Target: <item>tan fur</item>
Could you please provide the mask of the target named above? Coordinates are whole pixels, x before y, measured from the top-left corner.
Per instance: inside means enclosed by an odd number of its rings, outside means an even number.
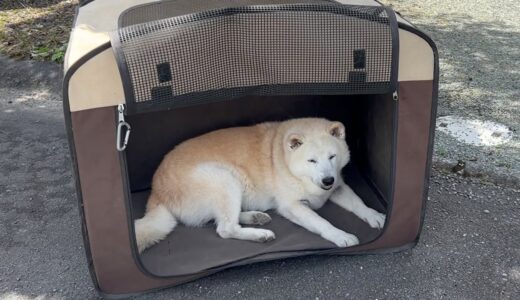
[[[235,170],[245,181],[247,186],[254,186],[258,188],[266,188],[272,184],[275,174],[275,163],[273,157],[281,157],[281,144],[272,141],[281,137],[276,133],[281,123],[267,123],[249,127],[232,128],[215,131],[187,141],[181,144],[166,156],[154,176],[152,189],[164,196],[155,198],[150,203],[167,201],[173,208],[181,206],[182,199],[183,181],[196,165],[194,163],[212,162],[233,166]],[[172,195],[178,195],[178,197],[168,197]]]
[[[178,146],[166,156],[154,176],[152,189],[164,197],[153,198],[152,205],[156,201],[161,203],[165,201],[174,208],[182,205],[184,181],[196,165],[205,162],[219,163],[225,165],[232,165],[249,185],[265,185],[264,181],[269,180],[273,174],[273,152],[279,152],[279,149],[271,149],[279,123],[269,123],[250,127],[244,127],[225,129],[212,132],[187,141]]]

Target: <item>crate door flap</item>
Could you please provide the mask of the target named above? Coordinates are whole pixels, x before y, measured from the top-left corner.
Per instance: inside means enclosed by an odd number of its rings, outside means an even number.
[[[112,42],[123,81],[126,100],[130,113],[193,105],[215,101],[220,101],[250,95],[318,95],[377,94],[388,93],[395,89],[397,77],[397,34],[395,16],[390,9],[380,6],[352,6],[332,4],[319,4],[263,5],[218,9],[122,27],[112,35]]]

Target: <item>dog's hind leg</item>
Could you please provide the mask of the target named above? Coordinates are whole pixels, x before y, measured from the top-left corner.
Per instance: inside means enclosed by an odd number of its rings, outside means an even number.
[[[269,230],[257,228],[243,228],[239,223],[242,215],[242,222],[246,219],[251,222],[253,213],[249,214],[241,213],[243,190],[242,183],[230,171],[220,168],[217,170],[213,170],[213,180],[212,184],[215,188],[209,192],[213,200],[215,222],[217,226],[216,230],[220,237],[227,239],[229,238],[259,242],[264,242],[272,240],[276,237],[273,232]]]
[[[264,229],[256,228],[246,228],[239,226],[238,219],[239,207],[236,214],[227,215],[232,210],[223,210],[221,216],[217,218],[217,232],[219,236],[226,239],[229,238],[244,240],[248,240],[258,242],[263,242],[270,241],[275,239],[275,235],[272,231]]]
[[[240,212],[239,218],[239,222],[240,224],[253,225],[264,225],[270,222],[271,221],[271,217],[266,213],[258,211],[247,211],[243,212]]]
[[[240,220],[241,200],[242,195],[240,189],[232,188],[228,185],[225,189],[229,192],[220,195],[221,198],[218,205],[215,209],[215,221],[217,225],[217,233],[224,239],[230,238],[260,242],[264,242],[272,240],[275,238],[275,234],[269,230],[257,228],[245,228],[240,226],[239,221]],[[243,217],[246,216],[242,214]]]
[[[244,186],[240,179],[240,175],[231,167],[214,163],[203,163],[196,168],[191,176],[192,180],[197,182],[192,194],[197,194],[192,196],[202,201],[200,207],[210,210],[211,217],[215,222],[217,226],[216,230],[219,236],[223,238],[229,238],[262,242],[268,241],[274,239],[275,235],[272,231],[258,228],[242,228],[239,223],[240,219]]]

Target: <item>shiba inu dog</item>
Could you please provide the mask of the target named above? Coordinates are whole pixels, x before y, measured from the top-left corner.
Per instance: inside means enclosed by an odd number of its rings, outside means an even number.
[[[336,228],[314,211],[322,206],[329,199],[341,207],[355,214],[374,228],[383,228],[386,216],[368,207],[341,178],[341,170],[350,161],[350,154],[345,138],[345,126],[341,123],[319,118],[303,118],[279,122],[264,123],[253,126],[218,130],[183,142],[166,155],[153,177],[152,188],[144,217],[135,221],[135,232],[139,252],[156,243],[168,235],[180,221],[187,226],[200,226],[212,220],[216,223],[216,231],[220,237],[263,242],[275,239],[275,233],[267,229],[242,227],[241,224],[264,225],[272,219],[264,212],[272,209],[282,216],[340,247],[352,246],[359,243],[356,236]]]

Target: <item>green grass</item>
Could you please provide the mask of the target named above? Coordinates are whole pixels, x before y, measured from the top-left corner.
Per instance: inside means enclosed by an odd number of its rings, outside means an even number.
[[[16,59],[31,59],[43,61],[54,61],[58,63],[63,62],[72,23],[74,13],[74,9],[77,4],[78,0],[0,0],[0,53]]]
[[[437,154],[442,157],[446,157],[448,153],[446,148],[441,146],[439,146],[437,150]]]

